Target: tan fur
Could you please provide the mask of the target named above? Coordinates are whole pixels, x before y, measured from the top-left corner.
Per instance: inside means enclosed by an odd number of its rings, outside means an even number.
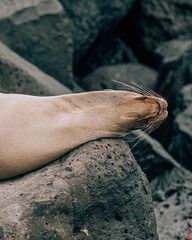
[[[167,103],[162,99],[155,97],[145,97],[139,94],[126,91],[100,91],[98,92],[92,92],[52,97],[40,97],[12,94],[0,94],[0,104],[1,108],[0,123],[0,179],[4,179],[28,172],[44,165],[54,160],[74,148],[88,141],[104,137],[121,137],[126,135],[132,130],[142,128],[146,123],[159,122],[167,116]]]

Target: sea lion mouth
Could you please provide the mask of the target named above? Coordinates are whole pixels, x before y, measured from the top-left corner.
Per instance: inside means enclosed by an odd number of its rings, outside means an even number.
[[[160,115],[160,113],[162,110],[162,108],[159,102],[155,99],[152,99],[157,103],[158,107],[158,110],[156,114],[153,118],[155,118]]]

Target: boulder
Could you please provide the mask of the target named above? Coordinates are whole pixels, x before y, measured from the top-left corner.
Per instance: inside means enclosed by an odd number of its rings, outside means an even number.
[[[155,209],[155,213],[157,218],[157,222],[159,237],[159,239],[166,240],[186,239],[190,240],[191,239],[186,237],[189,236],[189,227],[188,225],[192,218],[192,213],[191,209],[192,203],[191,191],[192,187],[192,173],[186,170],[182,170],[178,168],[173,168],[172,170],[168,170],[163,174],[154,179],[151,183],[154,199]]]
[[[170,153],[183,165],[191,170],[192,170],[192,161],[191,163],[192,155],[192,120],[191,122],[192,116],[192,84],[187,84],[181,91],[178,98],[179,100],[177,101],[178,105],[174,111],[175,115],[174,124],[174,131],[169,148]]]
[[[60,0],[65,9],[68,16],[71,20],[72,26],[72,30],[74,42],[74,58],[76,64],[80,58],[84,55],[97,38],[101,34],[115,27],[120,21],[130,10],[134,4],[135,0],[104,0],[106,1],[100,0],[81,0],[77,1],[65,0]]]
[[[70,23],[62,6],[58,0],[27,0],[29,1],[21,0],[16,1],[12,0],[10,1],[0,1],[0,39],[13,50],[26,59],[36,65],[42,70],[54,77],[67,86],[72,88],[72,66],[73,44]]]
[[[188,83],[192,82],[192,41],[174,40],[160,44],[159,47],[155,51],[156,55],[161,58],[161,64],[159,70],[158,83],[155,91],[162,95],[167,100],[168,104],[169,117],[168,118],[164,125],[166,129],[166,131],[161,128],[157,131],[155,136],[167,147],[170,142],[173,129],[173,119],[174,121],[173,111],[175,107],[176,99],[182,87]]]
[[[123,139],[102,139],[85,144],[67,154],[51,164],[33,172],[20,177],[0,182],[0,233],[1,239],[53,239],[78,240],[83,239],[100,240],[104,239],[109,240],[113,239],[123,240],[127,239],[144,240],[156,240],[158,239],[151,195],[149,184],[145,176],[131,154],[129,148]]]
[[[63,85],[50,76],[46,74],[30,63],[12,51],[0,41],[0,92],[9,93],[14,93],[34,95],[42,96],[66,94],[71,92],[68,88]]]
[[[137,63],[129,63],[127,64],[119,64],[112,66],[107,66],[98,68],[96,71],[81,80],[79,83],[83,88],[89,91],[91,90],[116,89],[122,89],[127,90],[126,86],[121,87],[123,86],[120,84],[116,83],[112,81],[113,79],[121,82],[127,84],[132,85],[131,81],[132,82],[136,83],[148,88],[153,89],[155,88],[157,76],[157,72],[151,68],[141,64]]]
[[[154,52],[154,50],[161,42],[169,40],[176,38],[183,39],[191,39],[192,35],[191,31],[192,27],[192,14],[191,16],[192,8],[192,2],[189,0],[158,0],[160,1],[152,0],[143,0],[136,3],[133,14],[131,19],[129,19],[132,23],[133,27],[132,27],[135,31],[135,38],[137,45],[140,45],[144,49],[149,52]]]
[[[172,40],[166,41],[159,44],[155,50],[155,54],[161,59],[161,64],[164,64],[173,62],[177,62],[180,58],[184,56],[189,49],[192,48],[192,41],[190,40],[186,40],[174,39]]]
[[[157,48],[155,51],[155,53],[161,60],[159,72],[157,91],[161,94],[167,98],[171,100],[172,96],[177,96],[178,92],[180,91],[181,87],[187,83],[192,81],[192,79],[189,79],[190,72],[191,68],[192,48],[192,41],[190,40],[180,40],[176,39],[178,40],[173,40],[161,43]]]

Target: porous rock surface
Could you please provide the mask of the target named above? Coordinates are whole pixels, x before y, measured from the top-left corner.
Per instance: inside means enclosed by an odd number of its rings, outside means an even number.
[[[154,179],[151,183],[153,193],[155,202],[155,212],[157,220],[157,226],[159,235],[159,239],[164,240],[174,240],[179,239],[184,240],[182,239],[190,240],[190,234],[188,222],[192,217],[192,208],[191,210],[192,202],[192,173],[186,170],[182,170],[178,168],[174,168],[171,170],[167,170],[161,175]]]
[[[42,96],[51,95],[57,95],[71,93],[69,89],[60,83],[50,76],[46,74],[39,69],[35,66],[18,55],[12,51],[0,41],[0,92],[9,93],[16,93]]]
[[[124,64],[126,63],[122,64],[118,64],[113,66],[106,66],[98,68],[98,69],[80,81],[80,85],[85,89],[90,91],[91,90],[115,89],[122,89],[126,90],[126,86],[122,86],[122,85],[114,82],[111,80],[116,80],[126,84],[132,85],[132,81],[133,82],[137,84],[141,84],[151,89],[154,89],[156,84],[157,76],[157,72],[151,68],[139,63],[130,63]]]
[[[72,68],[73,42],[70,27],[70,23],[62,6],[58,0],[27,0],[29,1],[21,0],[2,0],[0,3],[0,39],[13,50],[26,59],[36,65],[41,69],[55,78],[68,86],[72,87]]]
[[[103,139],[94,142],[90,142],[78,148],[49,165],[26,175],[1,182],[0,187],[0,237],[4,240],[14,239],[18,240],[27,239],[53,239],[78,240],[82,239],[107,240],[154,240],[158,239],[150,189],[148,181],[133,157],[130,153],[130,150],[124,140],[110,139]]]

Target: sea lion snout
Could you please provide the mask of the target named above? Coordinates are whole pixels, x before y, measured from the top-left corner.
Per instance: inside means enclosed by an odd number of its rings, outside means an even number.
[[[160,121],[167,117],[168,112],[167,111],[168,104],[167,103],[164,99],[156,97],[146,96],[140,96],[142,97],[137,97],[136,99],[139,103],[141,107],[141,108],[145,114],[145,118],[152,122]]]

